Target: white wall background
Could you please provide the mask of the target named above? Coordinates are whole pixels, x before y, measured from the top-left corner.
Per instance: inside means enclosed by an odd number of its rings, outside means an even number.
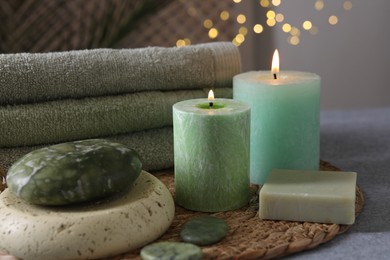
[[[321,105],[323,109],[334,109],[357,108],[390,106],[390,1],[386,0],[351,0],[353,6],[351,10],[347,11],[343,9],[343,0],[324,1],[324,9],[320,11],[314,9],[314,0],[293,0],[285,1],[275,10],[284,14],[286,21],[292,24],[301,26],[303,21],[310,20],[320,29],[318,35],[312,35],[301,28],[300,43],[296,46],[290,45],[287,41],[288,35],[281,30],[281,23],[264,34],[249,36],[244,44],[240,47],[243,55],[243,71],[251,70],[269,69],[273,48],[278,48],[281,56],[281,69],[309,71],[319,74],[322,78],[322,84]],[[248,13],[248,26],[265,15],[257,1],[247,0],[246,6],[242,6]],[[337,25],[333,26],[328,23],[329,15],[337,15],[339,19]]]

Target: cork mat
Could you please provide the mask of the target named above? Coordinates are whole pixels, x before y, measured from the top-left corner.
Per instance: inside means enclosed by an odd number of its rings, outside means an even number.
[[[255,192],[249,206],[233,211],[210,214],[225,219],[229,226],[229,231],[227,236],[220,242],[211,246],[202,247],[205,259],[269,259],[284,256],[311,249],[329,241],[336,236],[345,232],[352,226],[348,225],[326,224],[303,222],[260,220],[258,216],[258,197]],[[179,233],[182,225],[189,219],[195,216],[204,215],[208,213],[193,212],[180,207],[176,205],[176,216],[171,226],[165,234],[156,241],[180,241]],[[156,176],[164,183],[165,183],[174,196],[174,185],[173,170],[156,173]],[[355,209],[356,217],[362,211],[364,204],[364,200],[363,193],[357,185],[356,190],[356,200]],[[118,260],[129,259],[141,259],[139,256],[140,248],[131,252],[116,257],[106,258]],[[321,161],[321,170],[336,171],[341,170],[327,162]],[[0,181],[0,191],[5,188],[5,184]],[[0,167],[0,176],[4,176],[4,172]]]

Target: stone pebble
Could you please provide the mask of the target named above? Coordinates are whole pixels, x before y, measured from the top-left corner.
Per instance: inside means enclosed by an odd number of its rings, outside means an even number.
[[[138,177],[142,169],[142,164],[138,155],[135,151],[121,144],[112,142],[104,139],[90,139],[86,140],[64,143],[55,145],[36,150],[24,156],[12,165],[7,174],[6,180],[10,191],[18,197],[32,204],[47,205],[66,205],[95,200],[105,198],[121,192],[126,192]]]
[[[178,260],[198,260],[202,259],[203,254],[201,248],[195,245],[189,243],[177,242],[157,242],[159,243],[154,243],[142,248],[140,255],[143,260],[173,260],[171,259]]]
[[[201,246],[210,245],[218,242],[223,239],[226,235],[228,231],[228,225],[224,219],[219,218],[212,216],[202,216],[198,217],[195,217],[186,222],[182,227],[180,234],[181,239],[186,242],[195,244]]]

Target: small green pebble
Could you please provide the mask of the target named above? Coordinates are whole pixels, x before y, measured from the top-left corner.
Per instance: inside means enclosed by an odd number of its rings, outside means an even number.
[[[198,260],[202,259],[203,254],[201,248],[195,245],[187,243],[177,242],[157,242],[159,243],[154,243],[147,246],[142,249],[140,254],[142,259],[147,260]]]
[[[186,242],[192,243],[201,246],[210,245],[215,243],[219,241],[225,237],[228,231],[228,226],[225,220],[216,217],[210,216],[202,216],[200,217],[194,217],[184,224],[180,233],[181,239]]]

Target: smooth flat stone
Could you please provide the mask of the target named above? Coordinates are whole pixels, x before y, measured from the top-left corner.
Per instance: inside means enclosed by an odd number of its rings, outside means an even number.
[[[201,249],[197,246],[189,243],[175,242],[161,242],[157,243],[151,244],[145,247],[141,251],[141,258],[145,260],[173,260],[171,259],[180,260],[195,260],[202,259],[203,254]]]
[[[7,189],[0,194],[0,252],[5,252],[19,258],[32,260],[37,259],[41,260],[48,259],[80,259],[101,258],[116,255],[127,252],[153,241],[162,235],[169,227],[174,217],[175,206],[171,194],[164,184],[151,174],[142,171],[131,190],[122,196],[105,202],[84,205],[61,207],[46,207],[29,204],[10,193]]]
[[[124,192],[129,189],[138,177],[142,169],[142,164],[138,155],[135,151],[122,144],[103,139],[89,139],[87,140],[63,143],[38,149],[27,154],[14,163],[7,173],[7,183],[10,191],[18,197],[23,199],[33,204],[46,205],[66,205],[95,200],[108,197],[121,192]]]
[[[183,241],[191,243],[202,246],[206,245],[210,245],[215,243],[223,239],[226,235],[228,231],[228,226],[225,220],[216,217],[210,216],[201,216],[199,217],[195,217],[191,219],[183,225],[181,230],[180,235]]]

